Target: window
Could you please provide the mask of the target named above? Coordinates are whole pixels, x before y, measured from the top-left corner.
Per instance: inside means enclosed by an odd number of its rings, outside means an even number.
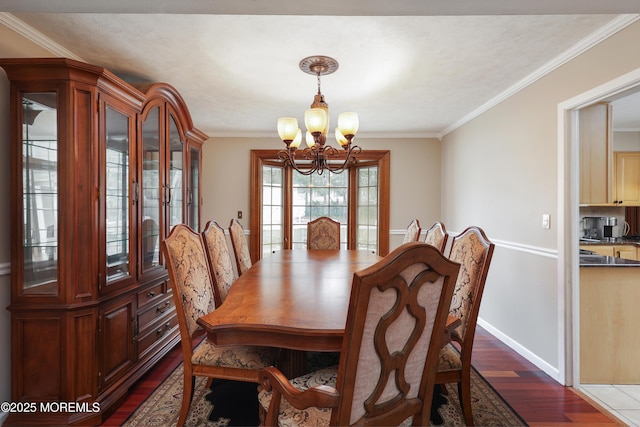
[[[290,168],[285,169],[277,159],[277,150],[251,150],[251,216],[250,220],[251,238],[251,256],[257,259],[276,250],[305,248],[307,223],[321,216],[329,216],[341,223],[341,246],[346,249],[365,249],[384,255],[388,252],[389,206],[389,151],[383,150],[362,151],[358,164],[339,174],[328,173],[305,176]]]
[[[379,174],[379,168],[375,166],[359,167],[357,175],[358,180],[357,187],[357,236],[356,234],[357,249],[362,249],[376,251],[378,240],[378,234],[379,212],[380,208],[379,201],[379,182],[378,178]]]
[[[292,169],[292,249],[306,249],[307,223],[322,216],[326,216],[340,222],[341,248],[347,249],[348,212],[348,173],[334,174],[326,173],[322,175],[314,174],[306,176]]]
[[[261,223],[262,249],[262,254],[272,253],[274,251],[283,249],[283,209],[282,205],[283,197],[283,168],[266,165],[262,168],[262,204],[261,215],[262,219]]]

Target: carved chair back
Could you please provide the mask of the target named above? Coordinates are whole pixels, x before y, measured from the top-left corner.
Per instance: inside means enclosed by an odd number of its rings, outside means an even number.
[[[425,238],[425,243],[435,247],[440,250],[441,253],[444,253],[449,236],[444,225],[440,222],[436,222],[427,230]]]
[[[224,231],[215,221],[211,220],[206,225],[202,232],[202,236],[214,285],[216,306],[221,305],[224,301],[232,284],[236,281],[236,275],[233,266],[229,249]]]
[[[249,269],[252,265],[252,261],[250,255],[248,243],[245,236],[244,229],[238,220],[234,218],[231,221],[229,227],[229,232],[237,268],[238,275],[241,275]]]
[[[307,226],[307,249],[311,250],[328,249],[340,250],[340,223],[328,217],[321,217],[309,222]]]
[[[418,219],[413,219],[407,227],[403,241],[403,244],[410,242],[417,241],[419,240],[421,229]]]
[[[435,374],[445,326],[459,265],[449,260],[434,248],[421,242],[412,242],[398,248],[378,263],[355,274],[353,282],[345,333],[336,383],[336,388],[341,394],[340,404],[332,412],[331,425],[349,425],[365,422],[381,425],[398,425],[410,416],[414,416],[413,425],[429,425],[429,409],[434,388]]]
[[[196,330],[201,329],[196,322],[198,318],[214,310],[215,306],[214,290],[201,236],[182,223],[174,227],[169,235],[162,243],[162,249],[164,253],[174,295],[176,310],[180,328],[183,347],[188,343],[187,347],[191,350],[191,338]]]

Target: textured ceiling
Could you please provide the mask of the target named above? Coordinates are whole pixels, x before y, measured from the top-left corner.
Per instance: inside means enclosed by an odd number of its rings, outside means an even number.
[[[56,13],[21,12],[3,4],[0,10],[11,11],[21,32],[45,35],[45,44],[57,55],[66,54],[106,68],[130,81],[165,81],[177,87],[189,106],[196,126],[211,136],[254,136],[274,135],[277,117],[288,115],[302,118],[316,91],[316,78],[298,69],[299,60],[310,55],[326,55],[335,58],[341,64],[336,72],[322,78],[322,90],[329,105],[333,124],[340,111],[358,111],[363,136],[439,136],[493,99],[549,65],[604,27],[621,20],[618,15],[575,15],[333,16],[242,14],[213,15],[190,12],[186,14]],[[32,2],[22,0],[23,9],[38,10],[33,4],[70,4],[62,1]]]

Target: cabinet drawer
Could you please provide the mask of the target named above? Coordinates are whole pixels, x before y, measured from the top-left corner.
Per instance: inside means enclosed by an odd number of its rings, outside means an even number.
[[[174,311],[171,316],[161,319],[150,327],[147,332],[139,336],[138,341],[138,358],[140,359],[144,357],[148,350],[152,348],[154,344],[159,343],[175,335],[178,331],[178,321],[176,313]]]
[[[157,284],[142,291],[138,292],[137,297],[137,302],[139,311],[142,308],[159,300],[166,296],[167,292],[167,283],[163,281],[163,282]]]
[[[164,298],[155,302],[154,304],[150,304],[143,310],[139,310],[137,318],[138,322],[138,330],[142,333],[148,325],[170,312],[175,312],[174,305],[174,301],[172,295],[169,295]]]

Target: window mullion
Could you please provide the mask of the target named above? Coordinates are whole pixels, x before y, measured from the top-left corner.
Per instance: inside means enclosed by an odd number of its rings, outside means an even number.
[[[284,168],[283,185],[283,216],[284,228],[283,232],[284,234],[283,238],[284,240],[283,244],[284,249],[292,249],[292,194],[292,168]]]

